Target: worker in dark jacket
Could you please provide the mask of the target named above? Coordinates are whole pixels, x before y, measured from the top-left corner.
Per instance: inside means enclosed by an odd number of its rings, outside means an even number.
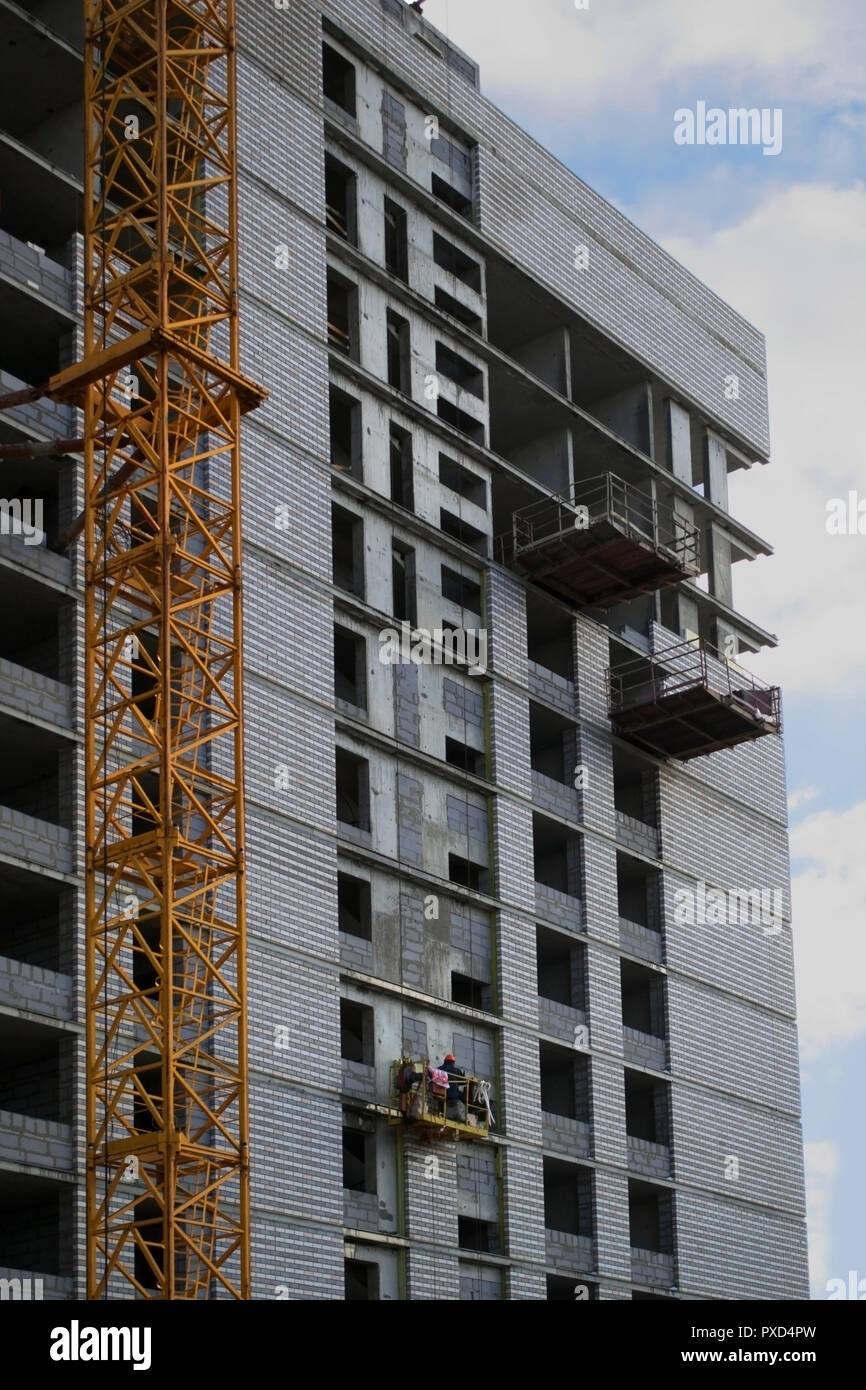
[[[447,1074],[449,1078],[449,1084],[446,1101],[446,1114],[448,1118],[466,1121],[466,1096],[465,1071],[456,1064],[456,1059],[453,1053],[447,1053],[443,1060],[442,1068]]]

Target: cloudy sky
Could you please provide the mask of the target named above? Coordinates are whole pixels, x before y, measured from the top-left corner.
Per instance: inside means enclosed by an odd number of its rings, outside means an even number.
[[[866,1054],[866,602],[866,535],[828,535],[827,502],[860,491],[866,532],[866,353],[862,337],[866,317],[866,5],[850,0],[573,0],[427,0],[424,15],[481,63],[482,88],[491,99],[755,324],[767,337],[773,456],[772,466],[733,476],[732,510],[776,547],[775,558],[735,567],[735,604],[782,640],[780,647],[752,664],[757,673],[784,686],[813,1295],[824,1298],[828,1278],[866,1277],[866,1208],[862,1188]],[[710,107],[755,107],[782,110],[782,150],[769,158],[757,147],[676,144],[673,113],[701,102]]]

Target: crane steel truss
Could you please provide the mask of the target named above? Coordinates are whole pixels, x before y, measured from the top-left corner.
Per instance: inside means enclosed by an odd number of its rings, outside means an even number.
[[[249,1298],[249,1197],[245,1039],[239,421],[265,394],[238,370],[234,45],[234,0],[85,0],[86,284],[84,359],[51,382],[52,395],[78,401],[85,410],[86,828],[87,1142],[88,1298]]]

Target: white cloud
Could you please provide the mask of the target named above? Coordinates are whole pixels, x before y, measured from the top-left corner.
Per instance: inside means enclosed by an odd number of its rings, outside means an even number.
[[[805,1146],[807,1218],[809,1233],[809,1252],[810,1282],[817,1297],[826,1297],[826,1286],[830,1273],[830,1255],[834,1193],[838,1166],[838,1155],[836,1145],[827,1140],[809,1142]]]
[[[791,856],[801,867],[792,880],[793,921],[801,1056],[805,1062],[866,1033],[866,933],[862,930],[866,911],[866,800],[841,811],[819,811],[808,816],[791,829]]]
[[[699,241],[664,236],[664,246],[767,334],[773,464],[731,476],[731,511],[776,547],[774,559],[739,563],[734,570],[735,606],[781,636],[781,648],[750,664],[763,676],[783,683],[787,691],[856,696],[866,694],[866,647],[857,639],[862,629],[862,597],[866,572],[866,536],[827,535],[827,502],[857,488],[866,500],[863,464],[866,459],[866,416],[860,408],[866,364],[862,328],[866,315],[866,184],[841,189],[820,184],[796,185],[771,195],[746,218]]]
[[[820,789],[813,786],[798,788],[791,792],[788,798],[787,804],[789,813],[792,813],[804,805],[812,801],[820,795]]]
[[[860,0],[774,0],[726,0],[725,5],[696,4],[691,0],[590,0],[590,8],[578,10],[570,0],[479,0],[428,0],[423,14],[481,64],[482,87],[522,98],[539,107],[564,102],[572,112],[626,104],[632,112],[643,108],[670,81],[724,70],[723,86],[717,91],[698,91],[694,94],[724,101],[739,90],[752,90],[749,105],[778,105],[780,100],[859,100],[862,94],[862,59],[864,40]]]

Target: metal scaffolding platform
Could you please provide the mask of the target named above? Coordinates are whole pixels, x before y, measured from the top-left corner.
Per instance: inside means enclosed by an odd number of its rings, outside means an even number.
[[[609,713],[616,733],[656,756],[685,760],[782,730],[780,688],[766,686],[703,641],[687,641],[653,656],[631,659],[608,670]]]
[[[680,582],[699,572],[699,534],[697,528],[649,494],[609,473],[577,483],[569,500],[554,495],[513,513],[511,534],[500,538],[499,547],[503,562],[543,588],[579,607],[608,607]]]
[[[408,1125],[422,1137],[430,1139],[487,1139],[492,1121],[489,1100],[489,1082],[469,1075],[451,1077],[449,1082],[463,1093],[459,1099],[448,1098],[449,1083],[441,1080],[443,1074],[426,1059],[418,1060],[403,1057],[391,1065],[389,1125]]]

